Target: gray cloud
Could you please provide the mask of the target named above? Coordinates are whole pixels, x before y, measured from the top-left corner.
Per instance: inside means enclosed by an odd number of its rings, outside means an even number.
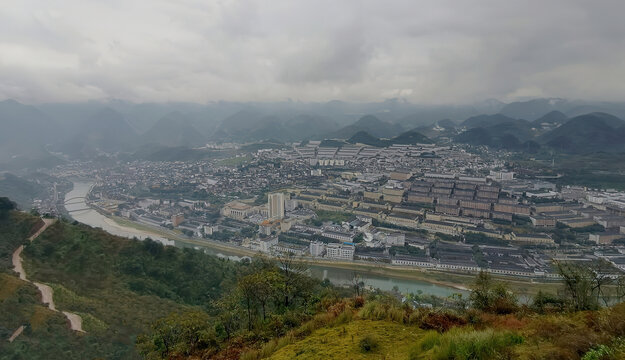
[[[579,0],[513,1],[482,0],[474,1],[317,1],[257,0],[237,1],[97,0],[22,0],[0,8],[0,98],[14,98],[24,102],[77,101],[90,99],[121,98],[133,101],[184,101],[203,102],[215,100],[270,101],[290,98],[308,101],[342,100],[367,101],[398,97],[421,103],[460,103],[494,97],[504,100],[530,96],[554,96],[587,99],[621,100],[625,90],[625,24],[622,20],[625,3],[611,0],[592,2]]]

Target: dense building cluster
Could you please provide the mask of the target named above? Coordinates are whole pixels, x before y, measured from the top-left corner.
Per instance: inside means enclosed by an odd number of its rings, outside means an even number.
[[[625,234],[625,194],[567,186],[560,188],[543,178],[516,179],[514,172],[506,171],[500,156],[480,156],[457,146],[415,145],[394,145],[382,148],[361,145],[327,146],[319,142],[311,141],[281,148],[238,153],[229,159],[166,162],[136,161],[104,166],[94,163],[74,162],[57,167],[49,174],[58,179],[89,178],[96,182],[89,196],[91,205],[104,212],[118,215],[148,226],[165,227],[195,238],[222,241],[266,253],[284,253],[346,261],[366,261],[450,271],[472,272],[482,270],[517,276],[553,276],[552,260],[558,258],[584,260],[601,256],[620,268],[625,261],[619,250]]]

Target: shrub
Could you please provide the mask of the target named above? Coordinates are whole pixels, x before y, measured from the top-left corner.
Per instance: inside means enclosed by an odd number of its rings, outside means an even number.
[[[409,317],[404,309],[393,304],[386,303],[382,303],[378,301],[368,301],[362,308],[359,315],[362,319],[377,320],[386,320],[395,322],[399,323],[403,323],[409,321]]]
[[[362,296],[358,296],[354,298],[354,308],[362,308],[360,307],[364,306],[365,302],[364,298]]]
[[[466,325],[466,320],[456,315],[450,313],[446,313],[430,312],[423,317],[419,326],[421,328],[427,330],[435,330],[439,332],[444,332],[450,330],[452,327]]]
[[[419,343],[419,347],[421,351],[427,351],[435,347],[440,345],[440,342],[441,334],[435,331],[432,330],[427,332],[426,333],[422,338]]]
[[[376,351],[379,347],[379,343],[378,343],[377,339],[370,335],[366,335],[366,336],[362,338],[359,342],[359,347],[362,353],[367,353]]]
[[[584,355],[581,360],[600,360],[609,359],[611,356],[613,352],[611,348],[605,345],[600,345],[590,350],[586,353]]]
[[[523,343],[523,337],[512,332],[496,332],[491,329],[481,331],[477,331],[472,329],[465,329],[455,328],[444,334],[439,334],[435,332],[426,333],[423,339],[411,350],[410,359],[417,359],[421,356],[430,359],[453,359],[457,360],[510,358],[512,351],[511,347]]]

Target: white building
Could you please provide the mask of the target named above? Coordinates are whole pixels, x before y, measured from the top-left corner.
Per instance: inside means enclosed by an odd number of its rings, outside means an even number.
[[[353,260],[355,249],[353,245],[344,244],[340,244],[330,243],[332,244],[327,244],[326,249],[326,258],[345,260]]]
[[[315,257],[319,257],[323,255],[326,247],[324,242],[319,241],[314,241],[310,243],[309,248],[309,249],[311,256]]]
[[[514,172],[500,171],[494,171],[490,170],[490,175],[487,177],[489,178],[496,181],[509,181],[514,179]]]
[[[280,219],[284,218],[285,214],[285,197],[284,193],[270,193],[268,196],[268,217],[272,219]]]
[[[276,237],[271,237],[269,238],[262,238],[257,240],[253,243],[252,244],[252,249],[255,250],[265,253],[270,253],[273,246],[278,244],[278,238]]]

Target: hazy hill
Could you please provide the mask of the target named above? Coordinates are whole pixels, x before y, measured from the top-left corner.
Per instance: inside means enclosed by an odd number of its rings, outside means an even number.
[[[210,137],[216,140],[255,141],[273,138],[283,141],[297,141],[314,138],[322,138],[322,135],[335,130],[339,127],[336,122],[326,117],[312,114],[297,114],[293,115],[287,114],[281,116],[277,115],[264,115],[260,113],[247,110],[243,110],[232,115],[223,120]]]
[[[456,126],[458,126],[455,122],[449,119],[444,119],[435,122],[434,124],[425,126],[421,126],[414,129],[418,133],[422,134],[430,139],[437,139],[443,137],[450,138],[454,136],[458,133]]]
[[[402,126],[398,124],[393,124],[385,122],[372,115],[365,115],[353,124],[344,127],[328,135],[327,137],[332,138],[348,139],[360,131],[366,132],[375,137],[390,138],[399,134],[404,131]]]
[[[46,189],[37,183],[9,173],[0,174],[0,197],[9,197],[18,204],[19,208],[27,211],[31,209],[33,205],[33,198],[42,198],[47,195]]]
[[[539,127],[543,124],[556,125],[560,125],[568,121],[568,117],[563,113],[559,111],[554,110],[537,119],[532,122],[533,125]]]
[[[353,144],[359,143],[377,147],[386,147],[394,144],[411,145],[419,143],[432,143],[432,141],[423,134],[410,130],[390,139],[381,139],[373,136],[365,131],[360,131],[355,134],[351,138],[346,141]]]
[[[539,98],[527,101],[513,102],[504,106],[500,111],[501,114],[509,117],[526,119],[532,121],[537,119],[555,110],[565,112],[575,105],[564,99],[554,98]]]
[[[503,123],[510,122],[514,122],[518,120],[501,114],[495,114],[493,115],[480,115],[468,118],[460,124],[460,127],[464,127],[468,129],[478,127],[487,127]]]
[[[489,126],[480,126],[471,128],[457,135],[454,139],[456,142],[465,143],[472,145],[485,145],[493,147],[514,150],[526,148],[526,142],[535,140],[536,132],[530,123],[524,120],[511,120],[509,121],[500,122]]]
[[[128,150],[136,147],[138,138],[137,134],[120,113],[110,108],[104,108],[93,115],[80,126],[74,136],[66,142],[60,145],[59,150],[72,156],[90,156],[96,154],[101,151],[111,153]]]
[[[57,136],[59,136],[60,130],[46,115],[33,106],[25,105],[13,100],[0,101],[0,162],[8,161],[16,155],[27,156],[38,155],[45,144],[54,141]]]
[[[390,139],[391,144],[396,144],[411,145],[419,143],[423,144],[426,143],[432,143],[432,140],[417,131],[412,130],[403,133],[397,136]]]
[[[584,115],[578,116],[571,119],[559,127],[551,131],[546,133],[539,138],[540,142],[548,146],[565,152],[584,153],[600,151],[612,152],[625,151],[625,121],[607,113],[591,113]]]
[[[436,124],[440,127],[444,128],[449,129],[455,128],[457,125],[453,120],[449,119],[443,119],[436,122]]]
[[[151,143],[166,146],[181,146],[194,147],[206,144],[206,138],[193,126],[191,122],[186,116],[179,112],[172,112],[162,118],[144,134],[140,137],[144,143]]]
[[[359,131],[346,141],[353,144],[363,144],[378,147],[383,147],[387,145],[387,141],[378,138],[373,136],[365,131]]]

